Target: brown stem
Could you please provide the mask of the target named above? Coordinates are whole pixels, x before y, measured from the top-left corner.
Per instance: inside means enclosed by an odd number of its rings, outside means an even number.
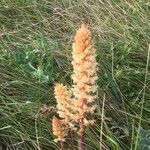
[[[62,140],[60,143],[60,150],[64,150],[64,142]]]
[[[68,144],[68,149],[66,150],[72,150],[72,143],[71,134],[71,130],[69,128],[68,135],[68,139],[67,144],[68,142],[67,146]]]
[[[83,120],[82,118],[80,125],[80,131],[79,135],[80,133],[79,138],[79,150],[86,150],[85,141],[85,125],[83,124]]]

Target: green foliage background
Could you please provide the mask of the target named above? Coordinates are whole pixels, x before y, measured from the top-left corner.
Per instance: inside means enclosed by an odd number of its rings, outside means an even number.
[[[94,42],[97,53],[97,60],[99,64],[98,80],[99,90],[99,98],[96,102],[98,108],[94,117],[98,120],[94,126],[87,129],[86,134],[87,146],[89,150],[109,149],[112,150],[136,150],[141,149],[146,150],[150,150],[150,62],[149,60],[150,50],[149,46],[150,42],[150,4],[149,0],[109,0],[107,1],[99,0],[9,0],[0,0],[0,149],[18,150],[54,150],[59,148],[53,141],[51,125],[51,118],[55,113],[55,109],[47,116],[42,115],[41,110],[45,104],[49,107],[55,107],[56,103],[54,98],[53,89],[54,83],[59,81],[70,86],[72,82],[70,76],[72,72],[72,68],[70,64],[73,38],[76,30],[80,25],[82,21],[88,22],[93,34]],[[75,136],[72,142],[73,150],[77,150],[77,140]]]

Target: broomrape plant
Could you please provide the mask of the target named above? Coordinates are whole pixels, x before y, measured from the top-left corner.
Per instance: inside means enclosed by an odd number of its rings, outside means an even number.
[[[98,77],[97,76],[96,71],[97,73],[96,51],[93,46],[91,33],[87,25],[83,23],[80,28],[76,31],[76,33],[73,45],[72,58],[73,73],[72,76],[73,84],[71,89],[69,89],[61,83],[57,83],[56,82],[54,91],[55,97],[57,101],[57,107],[58,111],[57,112],[59,115],[60,119],[54,117],[52,123],[53,129],[53,133],[57,138],[55,139],[56,143],[57,141],[64,142],[66,137],[69,133],[71,131],[75,131],[79,136],[79,150],[84,150],[86,149],[85,142],[85,129],[88,125],[93,124],[94,124],[95,120],[91,120],[87,119],[88,114],[93,114],[96,108],[96,106],[92,104],[97,97],[97,88],[96,81]],[[61,145],[61,149],[63,149],[62,143]]]

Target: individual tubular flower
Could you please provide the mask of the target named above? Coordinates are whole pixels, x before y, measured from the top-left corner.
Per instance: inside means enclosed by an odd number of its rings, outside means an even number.
[[[95,50],[93,46],[92,40],[91,33],[86,24],[82,24],[80,28],[77,30],[74,43],[73,44],[73,50],[72,55],[73,59],[72,63],[73,67],[73,73],[72,77],[74,85],[73,86],[73,93],[76,105],[77,105],[78,110],[78,114],[77,114],[79,123],[82,119],[83,124],[86,125],[88,124],[87,119],[85,119],[87,113],[93,113],[95,108],[95,106],[90,106],[90,104],[94,101],[97,96],[96,97],[97,88],[96,83],[97,77],[96,73],[97,69],[97,63],[95,58],[96,56]],[[89,123],[92,122],[94,121],[89,121]]]
[[[64,121],[57,118],[54,116],[52,122],[53,133],[57,138],[53,140],[56,142],[60,141],[63,142],[65,141],[65,137],[66,137],[68,132],[68,128],[64,122],[62,122]]]

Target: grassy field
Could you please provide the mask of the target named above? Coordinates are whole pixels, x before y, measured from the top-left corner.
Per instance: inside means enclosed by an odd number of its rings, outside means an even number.
[[[99,97],[96,102],[97,106],[97,111],[94,116],[98,122],[95,125],[87,129],[86,136],[88,150],[150,150],[150,57],[150,0],[144,0],[77,0],[0,0],[0,150],[58,150],[58,146],[53,140],[51,125],[52,116],[56,113],[55,107],[56,103],[53,92],[53,86],[55,82],[59,81],[69,86],[72,82],[69,76],[72,74],[71,55],[73,38],[76,30],[80,25],[83,20],[88,23],[93,34],[94,42],[97,53],[97,61],[99,64],[98,81],[99,89]],[[73,150],[77,150],[77,139],[74,137],[72,142]]]

